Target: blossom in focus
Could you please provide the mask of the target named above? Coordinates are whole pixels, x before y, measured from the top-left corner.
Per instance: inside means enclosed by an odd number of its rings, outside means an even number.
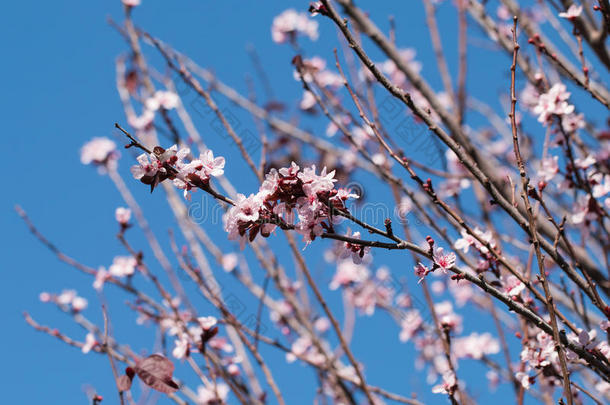
[[[304,34],[314,41],[318,39],[318,22],[310,19],[306,13],[299,13],[293,9],[289,9],[274,18],[271,29],[272,37],[273,41],[277,43],[284,43],[294,39],[298,33]]]
[[[436,250],[433,256],[435,264],[445,273],[454,266],[456,261],[456,257],[455,253],[451,252],[445,254],[443,248],[439,246]]]
[[[143,153],[137,157],[138,164],[132,166],[130,170],[135,179],[140,180],[147,178],[151,178],[155,176],[157,172],[161,170],[161,171],[165,172],[165,169],[162,164],[157,157],[153,154],[149,154]]]
[[[225,161],[225,157],[214,157],[212,150],[208,150],[200,155],[200,160],[203,165],[202,169],[206,176],[211,177],[218,177],[224,174]]]
[[[364,256],[366,254],[370,251],[370,247],[361,245],[357,243],[344,242],[340,245],[342,249],[339,256],[342,260],[350,256],[355,264],[361,264]],[[360,232],[356,232],[352,233],[350,229],[348,229],[346,236],[356,239],[360,239]]]

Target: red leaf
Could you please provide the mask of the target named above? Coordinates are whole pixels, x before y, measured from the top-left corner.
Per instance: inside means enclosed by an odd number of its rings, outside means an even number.
[[[153,354],[142,360],[137,363],[135,369],[136,373],[144,383],[152,388],[164,393],[175,393],[179,388],[178,384],[171,378],[174,370],[174,366],[172,362],[162,355],[157,354]]]

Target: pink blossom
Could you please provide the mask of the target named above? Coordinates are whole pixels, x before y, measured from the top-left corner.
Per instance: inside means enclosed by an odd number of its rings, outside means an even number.
[[[200,317],[199,316],[198,321],[201,326],[203,330],[208,330],[212,328],[217,324],[217,320],[215,317],[211,316],[206,316],[208,317]]]
[[[227,366],[227,370],[229,374],[233,376],[237,376],[240,374],[240,370],[238,365],[232,363]]]
[[[212,348],[217,350],[221,350],[226,353],[232,353],[234,350],[233,346],[229,343],[228,342],[226,338],[222,337],[215,337],[208,342],[208,345]]]
[[[530,388],[533,380],[533,377],[531,377],[526,373],[520,371],[515,374],[515,378],[520,382],[523,387],[527,390]]]
[[[449,286],[449,291],[453,296],[458,307],[464,306],[467,302],[473,299],[476,293],[470,283],[463,281],[458,282],[450,283]]]
[[[162,107],[164,109],[168,110],[176,108],[178,104],[179,100],[178,95],[173,92],[167,91],[162,91],[160,90],[155,92],[154,96],[147,99],[145,103],[146,108],[151,111],[155,111]]]
[[[263,200],[257,195],[252,194],[248,197],[246,197],[242,194],[238,194],[235,202],[235,206],[230,209],[224,216],[225,230],[229,235],[228,236],[230,240],[239,240],[243,248],[245,241],[245,232],[251,227],[252,223],[258,220],[263,203]]]
[[[606,396],[610,395],[610,383],[606,382],[607,381],[600,380],[600,381],[596,383],[594,387],[596,391],[597,391],[601,394]]]
[[[52,298],[51,294],[47,292],[41,292],[39,295],[39,300],[44,303],[50,302]]]
[[[495,391],[500,382],[500,377],[498,373],[493,370],[490,370],[486,372],[486,378],[488,379],[489,383],[489,389],[493,391]]]
[[[455,253],[451,252],[444,255],[444,248],[440,247],[436,249],[436,250],[433,256],[434,261],[437,266],[445,273],[454,266],[456,261],[456,257]]]
[[[610,193],[610,175],[606,174],[600,182],[592,187],[592,193],[593,197],[598,198],[602,197],[609,193]]]
[[[337,180],[333,178],[335,174],[334,170],[327,174],[327,170],[325,166],[319,176],[316,173],[316,168],[314,164],[311,168],[305,168],[302,172],[298,174],[298,178],[303,182],[303,190],[307,196],[317,196],[318,193],[327,192],[334,188],[334,184]]]
[[[313,16],[317,15],[321,13],[327,13],[326,7],[325,7],[321,1],[318,1],[310,3],[309,11],[311,16]]]
[[[140,5],[141,1],[142,0],[122,0],[122,3],[127,6],[132,7],[134,7]]]
[[[155,117],[155,113],[152,111],[145,108],[141,116],[136,116],[132,114],[128,116],[128,121],[129,125],[137,131],[147,130],[151,127]]]
[[[61,294],[56,298],[56,302],[60,305],[70,305],[73,300],[73,299],[77,297],[77,294],[75,290],[63,290]]]
[[[572,210],[571,220],[573,224],[579,224],[584,222],[589,213],[589,205],[590,195],[580,195],[578,196],[576,201],[573,206],[573,212]]]
[[[460,332],[462,328],[462,317],[454,312],[451,302],[447,301],[442,301],[434,305],[434,309],[441,327],[450,329],[456,332]]]
[[[109,267],[109,271],[110,275],[117,277],[121,277],[130,276],[134,274],[137,264],[137,260],[132,256],[116,256],[113,261],[112,265]]]
[[[95,335],[91,333],[86,334],[86,339],[84,344],[81,349],[84,354],[86,354],[90,352],[98,343],[96,340]]]
[[[370,251],[370,247],[359,245],[361,244],[347,242],[343,242],[341,245],[342,250],[339,255],[340,259],[344,259],[350,256],[355,264],[362,264],[363,256]],[[352,233],[348,228],[346,236],[356,239],[360,239],[360,232],[356,232]]]
[[[286,361],[289,363],[295,362],[297,358],[304,356],[311,346],[311,340],[307,337],[300,336],[291,346],[291,352],[286,354]]]
[[[131,210],[127,208],[122,207],[118,207],[115,211],[115,218],[118,223],[122,225],[126,225],[129,221],[131,217]]]
[[[399,340],[402,342],[406,342],[411,339],[423,324],[423,320],[418,310],[414,309],[405,313],[401,321],[401,330],[399,336]]]
[[[335,290],[340,287],[344,287],[354,283],[365,281],[369,276],[369,270],[363,265],[354,263],[348,260],[343,260],[338,263],[336,272],[330,284],[330,289]]]
[[[551,117],[554,115],[566,115],[571,114],[574,110],[574,106],[567,103],[567,99],[569,98],[571,93],[566,91],[566,86],[560,83],[555,83],[547,93],[542,94],[539,96],[537,105],[533,108],[533,112],[539,115],[538,121],[546,125]]]
[[[547,182],[551,180],[559,171],[558,162],[558,156],[553,156],[542,159],[541,164],[541,169],[537,173],[541,181]]]
[[[459,358],[467,358],[480,359],[484,356],[495,354],[500,351],[500,343],[489,333],[484,333],[480,335],[477,333],[473,333],[466,337],[455,338],[452,342],[452,348],[455,355]]]
[[[224,271],[229,272],[234,270],[237,266],[238,262],[238,258],[236,254],[234,253],[230,253],[222,256],[221,266],[222,265]]]
[[[81,158],[81,163],[87,165],[92,163],[96,165],[100,165],[104,166],[109,164],[116,165],[116,160],[118,157],[118,153],[116,150],[116,144],[110,139],[103,137],[95,137],[81,148],[80,160]]]
[[[381,68],[381,71],[390,77],[391,81],[400,87],[405,87],[407,83],[406,75],[399,69],[393,61],[388,59],[380,64]],[[419,73],[422,68],[422,64],[415,59],[416,51],[412,48],[407,48],[399,51],[403,61],[405,62],[414,73]]]
[[[221,382],[217,383],[213,386],[208,387],[200,386],[197,392],[197,405],[210,405],[222,403],[225,403],[226,400],[230,391],[229,385]]]
[[[83,310],[88,306],[88,302],[85,298],[77,296],[72,300],[71,304],[74,311],[79,312]]]
[[[562,117],[562,126],[564,130],[569,133],[585,127],[584,113],[577,114],[571,113]]]
[[[140,180],[146,177],[153,177],[159,171],[165,172],[166,171],[162,164],[157,157],[153,154],[146,155],[148,154],[143,153],[137,157],[138,164],[132,166],[130,170],[135,179]]]
[[[215,158],[213,153],[211,150],[207,150],[206,152],[200,155],[200,159],[203,165],[203,172],[209,177],[221,177],[224,173],[225,161],[225,157],[217,157]]]
[[[514,297],[519,295],[525,288],[525,284],[522,283],[516,276],[512,275],[507,276],[503,277],[503,291],[509,295],[510,297]]]
[[[595,164],[597,161],[594,156],[593,156],[589,154],[586,157],[582,158],[577,158],[574,160],[574,164],[579,168],[584,169],[586,169]]]
[[[96,273],[95,278],[93,285],[93,288],[98,291],[100,291],[103,289],[103,285],[106,280],[110,277],[110,275],[106,270],[104,267],[100,267]]]
[[[180,359],[187,357],[187,354],[189,350],[189,343],[186,335],[183,334],[179,339],[175,340],[175,346],[173,350],[172,349],[172,354],[175,358]]]
[[[475,246],[475,248],[483,253],[488,253],[487,247],[478,240],[472,235],[465,230],[463,228],[461,231],[462,238],[458,239],[454,244],[455,249],[463,250],[464,254],[468,252],[470,246]],[[488,230],[489,231],[484,232],[477,227],[474,228],[473,233],[486,243],[493,247],[496,245],[492,240],[492,232]]]
[[[505,5],[501,4],[502,5],[499,5],[496,11],[496,14],[500,20],[510,20],[512,17],[512,13],[511,15],[510,11]]]
[[[329,320],[325,317],[320,317],[315,320],[313,325],[317,332],[323,333],[329,330],[331,325]]]
[[[416,266],[414,266],[415,275],[419,278],[419,279],[418,283],[422,281],[426,275],[430,272],[430,269],[420,262],[418,262]]]
[[[294,39],[299,32],[307,36],[312,40],[317,40],[318,36],[318,23],[308,17],[306,13],[298,13],[293,9],[289,9],[274,18],[271,29],[273,41],[277,43],[284,43]]]
[[[454,393],[457,386],[457,381],[455,375],[452,371],[448,371],[443,374],[443,378],[442,383],[433,387],[432,390],[433,393],[450,394]]]
[[[568,19],[573,20],[580,16],[582,12],[583,8],[581,5],[573,4],[566,10],[568,11],[559,13],[559,17]]]
[[[539,98],[540,94],[538,90],[534,85],[529,82],[527,82],[526,86],[521,92],[519,101],[529,109],[532,110],[535,108],[538,103]]]
[[[316,103],[316,101],[315,97],[313,93],[309,91],[306,91],[303,93],[303,97],[299,105],[299,107],[303,110],[311,110],[315,107]]]

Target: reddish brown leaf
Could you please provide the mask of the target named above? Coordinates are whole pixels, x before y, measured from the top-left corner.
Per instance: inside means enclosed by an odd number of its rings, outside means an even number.
[[[174,370],[174,366],[172,362],[162,355],[154,354],[138,362],[135,368],[136,373],[144,383],[152,388],[164,393],[175,393],[179,388],[178,384],[171,378]]]

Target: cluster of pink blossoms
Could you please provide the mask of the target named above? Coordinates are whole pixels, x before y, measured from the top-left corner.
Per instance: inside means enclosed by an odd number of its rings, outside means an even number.
[[[569,98],[571,93],[566,90],[566,86],[560,83],[557,83],[551,87],[548,92],[539,95],[537,104],[533,107],[533,112],[539,115],[538,121],[546,125],[552,116],[568,116],[574,112],[574,106],[569,104],[567,101]]]
[[[314,41],[318,39],[318,22],[310,19],[306,13],[299,13],[293,9],[289,9],[274,18],[271,29],[272,37],[273,41],[277,43],[283,43],[294,40],[298,33],[304,34]]]
[[[525,389],[529,389],[532,385],[538,382],[541,390],[553,393],[553,389],[562,386],[560,362],[553,337],[543,332],[539,332],[531,331],[535,338],[531,338],[524,342],[524,346],[520,356],[522,362],[525,366],[525,370],[517,372],[515,376]],[[578,335],[572,332],[568,333],[568,340],[590,352],[597,352],[610,361],[610,346],[605,340],[605,338],[600,341],[596,340],[597,334],[596,330],[587,331],[585,330],[580,330]],[[569,368],[572,364],[577,365],[581,362],[578,356],[570,350],[566,350],[566,357]],[[603,392],[609,388],[600,380],[599,390]],[[601,327],[604,328],[606,322],[602,322]]]
[[[154,148],[154,152],[149,154],[143,153],[137,157],[138,164],[131,167],[131,172],[134,177],[145,184],[150,184],[152,190],[158,184],[167,179],[171,179],[177,188],[184,190],[185,198],[188,198],[188,192],[197,188],[208,188],[210,177],[218,177],[224,175],[225,157],[214,157],[213,151],[209,150],[201,154],[199,159],[194,159],[187,163],[184,161],[190,154],[190,148],[183,148],[179,150],[175,144],[166,150],[158,146]]]
[[[326,61],[318,56],[316,56],[309,59],[303,59],[301,68],[300,69],[301,73],[297,70],[293,71],[293,76],[297,81],[301,81],[301,74],[304,81],[308,83],[314,82],[318,85],[324,88],[330,87],[331,89],[335,90],[341,87],[343,82],[341,76],[334,72],[326,69]],[[316,104],[315,96],[309,91],[304,91],[300,106],[301,109],[307,111],[313,111]]]
[[[79,312],[83,310],[88,306],[88,302],[85,298],[78,296],[76,290],[64,290],[59,294],[53,294],[46,292],[42,292],[39,297],[41,302],[47,303],[52,302],[56,304],[61,306],[68,307],[74,312]]]
[[[303,236],[305,242],[309,243],[326,231],[333,231],[332,209],[344,210],[346,200],[358,197],[346,189],[335,189],[334,171],[327,173],[326,166],[318,176],[315,165],[301,171],[299,166],[292,162],[291,166],[277,170],[273,169],[268,173],[258,192],[247,197],[239,193],[234,206],[224,216],[225,230],[229,235],[229,240],[239,240],[243,248],[247,238],[251,241],[260,233],[264,237],[268,236],[279,226],[284,229],[294,229]]]

